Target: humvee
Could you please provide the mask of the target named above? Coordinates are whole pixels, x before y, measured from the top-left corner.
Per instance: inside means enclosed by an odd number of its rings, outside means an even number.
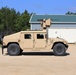
[[[48,33],[46,28],[50,25],[51,22],[49,18],[48,20],[44,20],[41,22],[42,30],[38,30],[32,31],[33,30],[29,31],[30,30],[26,31],[22,31],[14,34],[9,35],[4,37],[2,43],[2,52],[3,54],[3,49],[6,48],[7,48],[7,50],[8,54],[13,56],[18,55],[22,53],[22,49],[24,51],[28,50],[29,51],[41,51],[48,50],[46,51],[51,50],[53,50],[54,54],[58,56],[61,56],[65,54],[68,47],[67,41],[66,41],[63,39],[56,37],[58,38],[48,38]]]

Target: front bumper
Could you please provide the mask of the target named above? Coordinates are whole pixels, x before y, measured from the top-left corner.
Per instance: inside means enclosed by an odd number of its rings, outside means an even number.
[[[7,46],[3,46],[2,44],[2,54],[4,54],[4,48],[7,48]]]

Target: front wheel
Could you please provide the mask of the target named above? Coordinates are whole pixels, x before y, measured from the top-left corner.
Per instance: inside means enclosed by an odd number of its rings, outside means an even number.
[[[20,51],[20,47],[16,44],[11,44],[9,45],[7,51],[8,49],[8,54],[14,56],[19,55]]]
[[[60,44],[56,44],[53,49],[54,54],[57,56],[63,56],[66,52],[66,48],[64,44],[58,43]]]

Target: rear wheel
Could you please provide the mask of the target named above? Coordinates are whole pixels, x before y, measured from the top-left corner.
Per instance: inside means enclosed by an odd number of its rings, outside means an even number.
[[[9,45],[7,51],[8,49],[8,54],[14,56],[19,55],[20,51],[20,49],[19,45],[15,44],[11,44]]]
[[[54,54],[57,56],[63,56],[66,52],[66,48],[64,44],[59,43],[55,45],[53,49]]]

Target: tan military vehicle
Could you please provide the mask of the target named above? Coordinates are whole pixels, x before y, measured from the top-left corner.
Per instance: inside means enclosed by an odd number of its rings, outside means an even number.
[[[20,55],[18,54],[22,53],[22,49],[24,51],[28,50],[29,51],[35,51],[33,52],[38,51],[43,51],[47,50],[47,51],[49,50],[53,50],[54,54],[58,56],[64,55],[65,54],[68,47],[68,46],[67,42],[63,39],[59,38],[48,38],[48,33],[46,28],[49,27],[51,22],[50,19],[46,20],[44,19],[41,24],[42,26],[42,30],[36,31],[38,30],[34,31],[23,31],[10,35],[4,37],[3,39],[2,53],[3,51],[3,49],[6,48],[7,48],[7,51],[9,55],[14,55],[12,56],[16,55]]]

